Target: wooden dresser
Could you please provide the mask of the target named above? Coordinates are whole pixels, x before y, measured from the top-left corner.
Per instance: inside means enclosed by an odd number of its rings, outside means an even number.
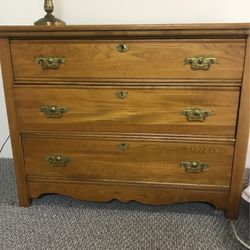
[[[249,133],[249,82],[250,24],[197,24],[195,25],[135,25],[93,26],[39,27],[28,26],[10,27],[0,27],[0,49],[3,77],[13,149],[20,206],[27,207],[31,199],[36,198],[45,193],[55,193],[90,201],[106,201],[117,199],[123,202],[134,200],[148,204],[165,204],[196,201],[204,201],[212,204],[217,208],[226,210],[226,218],[237,219]]]

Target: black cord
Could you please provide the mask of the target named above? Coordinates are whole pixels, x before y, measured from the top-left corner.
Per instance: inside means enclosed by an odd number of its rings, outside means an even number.
[[[10,138],[10,134],[4,142],[2,146],[1,145],[0,154],[1,154],[6,144]]]

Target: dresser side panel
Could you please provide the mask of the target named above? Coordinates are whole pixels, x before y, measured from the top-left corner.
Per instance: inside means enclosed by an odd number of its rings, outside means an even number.
[[[250,91],[249,93],[250,77],[250,37],[248,37],[247,42],[246,56],[245,61],[243,81],[241,93],[240,107],[239,112],[238,124],[236,138],[236,142],[232,175],[230,193],[227,213],[227,217],[231,219],[238,219],[239,208],[241,196],[243,181],[243,177],[245,169],[247,150],[248,146],[249,128],[249,111],[250,113],[249,106],[250,106],[249,99]]]
[[[29,200],[27,187],[26,176],[26,171],[25,173],[23,154],[21,138],[18,132],[18,126],[16,116],[16,112],[14,98],[13,87],[14,89],[13,81],[13,77],[12,64],[9,43],[9,39],[0,39],[0,58],[2,70],[3,80],[5,95],[8,116],[9,126],[11,137],[12,146],[16,176],[17,189],[19,196],[19,204],[21,207],[25,207],[29,205]]]

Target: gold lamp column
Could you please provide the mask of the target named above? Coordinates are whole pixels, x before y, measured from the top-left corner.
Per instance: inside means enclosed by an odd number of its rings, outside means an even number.
[[[36,25],[44,26],[61,25],[65,25],[65,22],[55,17],[52,13],[54,10],[54,5],[52,0],[45,0],[44,4],[44,8],[47,13],[45,16],[34,23]]]

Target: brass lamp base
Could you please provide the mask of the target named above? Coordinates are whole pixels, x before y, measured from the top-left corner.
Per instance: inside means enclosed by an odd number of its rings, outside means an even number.
[[[41,26],[52,26],[57,25],[55,26],[65,25],[65,22],[55,17],[52,13],[54,9],[53,1],[51,0],[45,0],[44,3],[44,8],[47,13],[44,17],[35,22],[34,25]]]
[[[43,17],[45,18],[42,18],[35,22],[34,25],[41,26],[51,26],[55,25],[56,26],[65,25],[67,24],[63,21],[57,18],[53,15],[49,13],[48,14]]]

